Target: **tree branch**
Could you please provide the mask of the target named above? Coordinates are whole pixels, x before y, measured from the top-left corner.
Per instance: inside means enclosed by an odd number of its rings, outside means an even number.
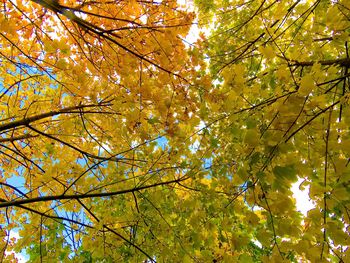
[[[86,108],[96,107],[103,106],[110,106],[109,102],[103,102],[99,104],[94,104],[80,105],[63,108],[59,110],[53,111],[48,112],[36,115],[19,120],[7,123],[0,125],[0,131],[4,131],[21,126],[25,126],[31,123],[32,122],[40,120],[48,117],[52,117],[61,114],[66,113],[70,113],[71,111]],[[119,113],[115,113],[119,115],[121,114]]]
[[[79,194],[67,195],[58,195],[38,197],[19,200],[8,201],[4,199],[0,199],[0,208],[4,208],[8,207],[34,203],[41,202],[64,200],[84,199],[96,197],[104,197],[113,196],[136,192],[142,190],[171,184],[186,180],[189,177],[183,177],[178,179],[169,181],[162,182],[150,185],[144,186],[136,187],[129,189],[121,190],[112,192],[102,193]]]
[[[343,58],[330,60],[316,61],[301,61],[290,59],[284,57],[278,56],[279,57],[292,63],[291,66],[312,66],[317,63],[321,64],[321,65],[325,66],[329,65],[329,66],[333,65],[337,65],[348,68],[350,67],[350,58]]]

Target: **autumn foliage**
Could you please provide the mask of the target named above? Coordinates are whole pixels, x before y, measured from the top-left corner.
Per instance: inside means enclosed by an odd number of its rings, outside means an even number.
[[[350,29],[350,6],[348,1],[253,1],[195,0],[195,6],[183,6],[173,0],[153,1],[100,1],[40,0],[24,1],[2,0],[0,10],[0,134],[0,185],[1,261],[13,262],[20,252],[31,262],[180,262],[345,262],[349,261],[350,131],[349,91],[350,63],[348,44]],[[306,189],[314,207],[305,214],[297,210],[292,188],[296,181],[301,189]],[[186,38],[192,26],[197,24],[202,31],[195,43],[188,43]]]

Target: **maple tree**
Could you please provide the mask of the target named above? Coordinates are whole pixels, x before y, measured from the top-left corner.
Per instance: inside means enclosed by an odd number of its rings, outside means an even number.
[[[162,250],[158,243],[168,228],[156,229],[161,218],[153,218],[160,206],[168,206],[166,200],[176,197],[174,185],[189,178],[182,153],[191,152],[186,146],[179,145],[178,139],[172,142],[178,146],[162,148],[158,141],[174,134],[180,121],[185,120],[195,126],[199,123],[199,118],[190,112],[196,111],[195,98],[189,83],[194,73],[182,39],[186,35],[192,23],[193,14],[180,9],[174,1],[151,2],[145,1],[40,1],[3,1],[1,13],[1,120],[1,222],[3,229],[1,260],[13,260],[14,254],[8,251],[25,251],[31,261],[46,261],[52,259],[81,261],[116,260],[121,258],[134,262],[147,258],[152,261]],[[10,240],[10,231],[18,232],[21,239],[16,241]]]
[[[350,6],[347,1],[196,1],[199,24],[210,24],[211,32],[207,39],[203,35],[195,45],[185,46],[183,39],[189,32],[195,15],[173,1],[66,1],[43,0],[21,1],[3,0],[0,14],[1,98],[0,147],[1,175],[0,207],[2,231],[1,246],[1,261],[15,261],[12,251],[26,253],[32,262],[53,260],[80,262],[272,262],[307,260],[346,262],[349,255],[348,243],[349,163],[350,142],[348,101],[350,61],[348,51]],[[315,206],[305,217],[297,211],[291,187],[300,178],[304,179],[301,187],[309,187],[309,194]],[[10,239],[11,232],[18,232],[20,239]]]
[[[196,1],[200,11],[200,22],[210,24],[211,31],[207,41],[200,46],[205,50],[215,85],[204,95],[200,112],[207,125],[207,139],[211,146],[217,145],[216,153],[210,155],[213,164],[232,163],[234,170],[230,184],[243,186],[244,198],[235,200],[233,204],[251,208],[249,213],[234,209],[237,218],[245,218],[245,223],[232,226],[242,233],[243,241],[232,234],[229,244],[236,245],[244,252],[235,254],[249,260],[254,259],[255,254],[249,248],[251,240],[260,241],[259,259],[265,262],[297,261],[326,262],[347,262],[349,255],[349,206],[349,134],[349,69],[350,63],[348,42],[350,33],[350,1]],[[303,217],[296,210],[291,185],[302,179],[300,188],[309,189],[309,196],[315,206]],[[222,166],[211,172],[222,176]]]

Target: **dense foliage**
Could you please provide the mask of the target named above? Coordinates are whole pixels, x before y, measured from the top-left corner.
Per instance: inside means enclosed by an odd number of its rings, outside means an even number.
[[[247,240],[258,239],[263,246],[265,256],[272,256],[275,261],[299,259],[315,262],[331,260],[343,262],[347,261],[349,238],[348,225],[350,220],[348,207],[349,203],[350,112],[348,107],[349,99],[349,71],[350,63],[348,43],[350,30],[350,1],[198,1],[203,21],[211,23],[212,31],[205,45],[210,62],[210,71],[219,84],[212,88],[202,105],[201,112],[210,127],[209,140],[218,142],[219,146],[212,163],[220,164],[234,160],[235,172],[232,179],[234,185],[246,184],[244,203],[251,208],[261,221],[255,227],[247,224],[243,227]],[[309,195],[315,206],[304,219],[295,210],[295,201],[292,196],[291,184],[302,178],[301,188],[309,188]],[[216,173],[221,176],[223,172],[219,169]]]
[[[350,5],[348,0],[283,1],[196,0],[196,13],[190,12],[174,0],[152,1],[102,1],[40,0],[24,1],[2,0],[0,16],[0,164],[1,261],[14,262],[17,253],[22,253],[31,262],[150,262],[330,262],[348,262],[349,233],[350,155],[349,66]],[[291,187],[298,181],[301,189],[308,189],[314,208],[304,215],[298,211]],[[189,45],[184,39],[196,21],[209,34],[201,33],[197,42]]]

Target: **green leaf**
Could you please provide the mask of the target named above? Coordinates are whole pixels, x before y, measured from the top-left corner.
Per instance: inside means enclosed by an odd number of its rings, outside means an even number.
[[[297,176],[296,171],[293,164],[288,166],[276,166],[273,168],[273,172],[276,176],[276,179],[279,180],[287,180],[293,182],[297,181]]]

